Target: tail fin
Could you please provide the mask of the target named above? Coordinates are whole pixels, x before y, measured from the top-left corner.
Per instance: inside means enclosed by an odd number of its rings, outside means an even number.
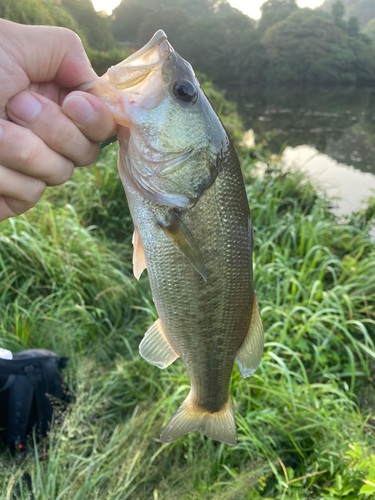
[[[220,411],[211,413],[211,412],[200,408],[194,403],[191,391],[188,396],[177,411],[172,417],[162,432],[160,438],[162,442],[172,442],[189,432],[198,430],[211,439],[219,441],[234,446],[237,442],[237,436],[234,416],[231,401],[229,396],[227,402]]]

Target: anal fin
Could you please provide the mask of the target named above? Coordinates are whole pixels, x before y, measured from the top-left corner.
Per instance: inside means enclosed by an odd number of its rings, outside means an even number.
[[[211,412],[198,407],[195,402],[191,391],[188,396],[177,411],[172,417],[162,432],[160,438],[162,442],[172,442],[191,431],[199,431],[211,439],[231,445],[237,444],[237,435],[234,416],[231,401],[229,396],[227,402],[218,412]]]
[[[245,378],[253,374],[259,365],[262,357],[264,344],[264,332],[257,301],[255,293],[254,298],[253,309],[249,329],[246,337],[243,343],[237,353],[236,361],[240,371],[241,377]]]
[[[144,359],[160,368],[165,368],[174,362],[179,356],[169,343],[164,333],[159,318],[153,324],[147,331],[139,347],[139,352]]]
[[[133,246],[133,273],[138,281],[143,271],[146,267],[146,262],[143,248],[140,239],[137,227],[135,226],[132,240]]]

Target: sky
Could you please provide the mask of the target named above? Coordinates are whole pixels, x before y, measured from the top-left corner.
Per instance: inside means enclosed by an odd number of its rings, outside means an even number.
[[[263,4],[265,0],[228,0],[232,6],[237,8],[254,19],[258,19],[260,16],[260,12],[259,7]],[[115,7],[120,3],[120,0],[92,0],[94,6],[97,11],[105,10],[109,15]],[[324,0],[297,0],[298,5],[301,7],[307,7],[314,8],[322,4]]]

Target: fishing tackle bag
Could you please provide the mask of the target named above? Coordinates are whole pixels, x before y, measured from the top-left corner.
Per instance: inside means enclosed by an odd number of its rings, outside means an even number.
[[[17,449],[25,452],[27,434],[36,426],[38,432],[45,436],[52,418],[53,410],[52,401],[69,402],[61,376],[60,370],[66,366],[68,358],[60,357],[56,353],[43,349],[33,349],[15,353],[12,360],[0,359],[0,439],[8,445],[12,453]]]

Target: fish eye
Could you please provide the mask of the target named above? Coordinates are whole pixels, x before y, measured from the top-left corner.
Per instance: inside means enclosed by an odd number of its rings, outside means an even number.
[[[180,80],[175,83],[173,87],[173,93],[175,97],[179,100],[187,103],[192,102],[196,102],[197,98],[197,92],[195,86],[190,82],[186,80]]]

